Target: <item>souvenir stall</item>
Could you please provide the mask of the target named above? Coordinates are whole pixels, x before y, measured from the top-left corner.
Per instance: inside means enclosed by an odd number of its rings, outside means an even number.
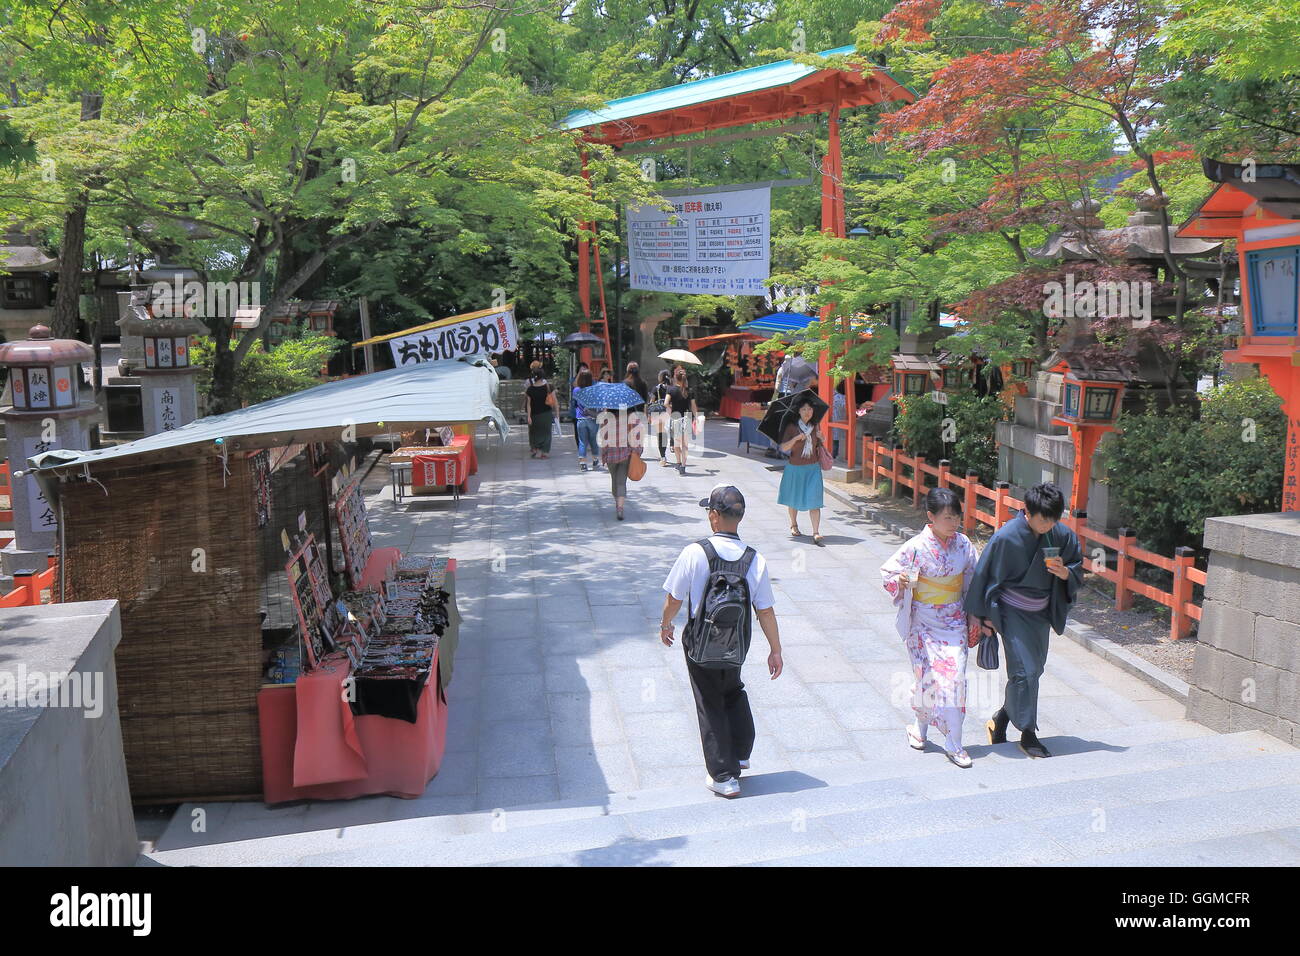
[[[446,696],[458,635],[454,559],[446,554],[409,554],[373,547],[362,486],[370,434],[489,420],[505,425],[491,399],[488,369],[451,361],[344,379],[126,444],[89,451],[51,451],[34,460],[34,470],[60,515],[63,550],[55,591],[65,601],[117,599],[121,606],[122,638],[115,654],[124,748],[133,801],[139,804],[217,799],[335,799],[377,793],[416,797],[439,768],[445,742]]]
[[[726,418],[741,419],[744,405],[768,402],[772,396],[776,371],[783,357],[783,353],[753,354],[753,345],[764,340],[764,336],[744,331],[712,335],[688,340],[687,347],[691,352],[718,346],[724,346],[723,364],[732,371],[732,382],[720,398],[719,413]]]
[[[465,426],[428,428],[402,433],[402,444],[388,456],[393,502],[401,503],[409,496],[428,496],[451,494],[457,502],[461,494],[469,490],[468,479],[477,473],[478,466],[473,429]]]

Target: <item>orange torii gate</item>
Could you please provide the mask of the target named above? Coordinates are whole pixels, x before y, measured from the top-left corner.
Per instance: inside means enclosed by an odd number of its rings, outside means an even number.
[[[828,147],[821,168],[821,227],[824,233],[845,239],[846,231],[839,122],[841,109],[914,99],[914,94],[884,69],[859,58],[849,61],[858,72],[809,66],[785,60],[611,101],[598,111],[575,111],[560,124],[562,129],[581,131],[581,140],[621,148],[631,144],[817,114],[828,115]],[[582,331],[592,331],[589,252],[594,243],[579,239],[578,291],[584,315]],[[664,145],[678,147],[791,132],[790,127],[778,127],[725,136]],[[601,305],[599,323],[607,357],[611,355],[599,251],[596,247],[596,272]],[[819,393],[829,404],[833,398],[827,359],[822,357]],[[853,56],[856,47],[847,45],[818,53],[818,57]],[[583,176],[589,179],[585,150],[581,151]],[[824,435],[829,439],[829,414],[823,424]],[[777,181],[771,185],[795,185],[797,181]],[[590,350],[583,349],[582,357],[590,362]],[[829,305],[822,310],[823,317],[830,313]]]

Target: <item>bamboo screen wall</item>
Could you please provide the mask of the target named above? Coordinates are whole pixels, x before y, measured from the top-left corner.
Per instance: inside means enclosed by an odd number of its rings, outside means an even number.
[[[104,486],[76,478],[62,484],[67,601],[118,599],[123,633],[116,655],[122,729],[132,799],[137,802],[163,802],[220,797],[260,797],[262,789],[256,696],[261,685],[260,568],[252,469],[246,458],[231,455],[224,486],[222,461],[211,457],[152,466],[95,469],[92,476]]]

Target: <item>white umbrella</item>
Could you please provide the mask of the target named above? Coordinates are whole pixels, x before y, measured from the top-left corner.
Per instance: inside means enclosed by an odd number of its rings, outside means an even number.
[[[702,366],[703,362],[693,353],[684,349],[671,349],[659,354],[659,358],[666,360]]]

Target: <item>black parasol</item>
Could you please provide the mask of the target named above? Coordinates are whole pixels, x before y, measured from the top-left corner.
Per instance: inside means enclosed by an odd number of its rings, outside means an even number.
[[[829,410],[829,405],[810,389],[803,390],[777,399],[771,403],[758,427],[759,432],[779,444],[788,424],[796,419],[795,409],[806,401],[811,402],[813,409],[812,425],[817,425]]]
[[[569,347],[579,346],[578,347],[599,345],[603,345],[604,339],[589,332],[577,332],[569,335],[561,341],[561,345]]]

